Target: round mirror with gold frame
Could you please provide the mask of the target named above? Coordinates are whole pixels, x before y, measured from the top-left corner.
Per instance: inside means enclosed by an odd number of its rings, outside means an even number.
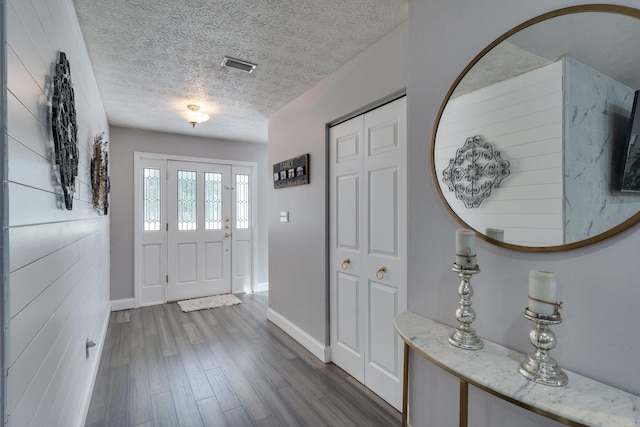
[[[640,87],[640,10],[615,5],[585,5],[561,9],[536,17],[508,31],[480,52],[462,72],[449,90],[438,115],[433,134],[431,166],[437,189],[444,203],[458,221],[491,243],[522,251],[560,251],[584,246],[607,238],[640,221],[640,188],[622,188],[622,176],[630,171],[640,177],[640,141],[630,127],[635,117],[640,128],[640,110],[634,113],[634,104],[640,104],[636,93]]]

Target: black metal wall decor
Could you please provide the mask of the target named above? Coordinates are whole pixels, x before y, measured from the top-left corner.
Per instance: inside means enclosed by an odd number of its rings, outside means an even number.
[[[494,149],[491,143],[485,142],[480,134],[472,137],[467,138],[462,148],[457,150],[455,158],[450,159],[449,165],[443,172],[443,180],[451,191],[455,193],[457,199],[462,201],[467,208],[478,208],[483,200],[490,196],[492,188],[498,188],[502,180],[510,174],[509,162],[501,158],[500,152]]]
[[[78,155],[76,113],[73,88],[69,63],[64,52],[59,52],[53,80],[52,119],[52,131],[55,148],[55,161],[59,168],[60,179],[64,195],[65,208],[71,211],[75,189],[75,178],[78,173]]]
[[[309,154],[305,154],[300,156],[277,163],[273,165],[273,172],[274,188],[281,188],[305,184],[309,184]]]
[[[108,158],[107,141],[103,141],[103,134],[99,134],[94,138],[93,151],[91,165],[91,175],[92,201],[95,211],[102,215],[108,215],[109,202],[108,197],[110,189],[110,181],[108,173]]]

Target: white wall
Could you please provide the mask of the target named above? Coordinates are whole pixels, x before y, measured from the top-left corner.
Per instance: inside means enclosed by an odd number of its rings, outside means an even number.
[[[270,117],[269,122],[269,165],[306,153],[310,153],[310,184],[278,189],[270,187],[268,216],[269,224],[269,274],[270,296],[269,309],[300,329],[312,341],[321,346],[329,344],[328,335],[327,222],[327,153],[326,124],[404,88],[407,81],[407,24],[402,24],[387,36],[332,75]],[[290,211],[289,223],[278,222],[280,211]]]
[[[109,316],[109,216],[100,216],[92,211],[90,181],[91,148],[95,134],[105,132],[105,139],[109,140],[108,124],[71,0],[10,0],[7,7],[8,75],[8,130],[9,256],[10,260],[8,322],[6,336],[8,374],[6,399],[9,426],[81,425],[87,410]],[[54,148],[50,128],[51,77],[58,51],[64,51],[69,59],[75,94],[78,127],[79,167],[72,211],[65,210],[53,156]],[[96,340],[99,344],[86,358],[85,343],[87,338]]]
[[[640,240],[640,225],[636,225],[607,240],[587,247],[559,253],[531,253],[511,251],[480,240],[477,245],[478,260],[483,272],[474,277],[474,307],[477,313],[476,328],[480,336],[523,352],[531,351],[527,335],[531,324],[521,316],[526,303],[528,269],[537,268],[558,272],[559,298],[564,300],[563,323],[555,328],[559,343],[552,353],[561,366],[636,394],[640,394],[640,371],[637,367],[637,356],[640,352],[640,336],[636,330],[634,313],[640,296],[638,281],[640,266],[635,260]],[[430,136],[442,101],[456,77],[478,52],[509,29],[542,13],[581,2],[574,1],[546,0],[530,3],[495,0],[481,2],[462,0],[458,2],[411,2],[409,12],[409,44],[410,72],[408,89],[409,135],[408,169],[409,173],[409,309],[448,324],[455,325],[454,311],[457,306],[457,277],[450,270],[454,248],[454,230],[460,226],[440,203],[429,168]],[[426,426],[433,413],[457,415],[457,398],[436,406],[425,404],[425,394],[437,394],[436,390],[425,385],[435,367],[413,356],[412,391],[421,386],[421,393],[413,393],[410,404],[412,408],[411,422],[415,426]],[[494,408],[481,419],[488,426],[542,424],[534,414],[514,414],[503,408]],[[485,399],[483,394],[473,394],[471,405],[491,407],[490,401],[475,402],[476,398]],[[638,6],[634,1],[620,1],[615,4]]]
[[[563,62],[559,61],[548,65],[465,94],[450,100],[444,110],[437,129],[437,148],[434,152],[435,169],[440,180],[450,161],[463,146],[467,138],[480,135],[500,153],[502,159],[509,161],[510,173],[479,207],[468,209],[444,183],[440,189],[448,203],[461,219],[472,228],[484,232],[488,227],[503,229],[506,242],[526,246],[554,246],[564,244],[563,217],[563,163],[562,159],[563,119]]]
[[[258,248],[258,271],[256,272],[258,284],[268,282],[268,259],[266,205],[267,191],[272,182],[270,170],[267,166],[267,146],[263,144],[218,140],[116,127],[111,127],[111,137],[110,166],[115,173],[111,173],[111,217],[112,221],[111,234],[111,299],[115,301],[134,297],[134,179],[134,151],[142,152],[194,157],[256,162],[258,166],[256,171],[258,186],[257,190],[258,228],[257,240]]]

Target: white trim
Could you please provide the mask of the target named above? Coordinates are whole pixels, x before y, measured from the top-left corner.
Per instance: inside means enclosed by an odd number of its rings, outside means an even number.
[[[309,351],[316,357],[324,363],[327,363],[331,361],[330,352],[330,347],[324,345],[311,336],[277,312],[270,308],[267,308],[267,319],[273,323],[289,335]]]
[[[250,287],[252,293],[257,291],[259,284],[257,283],[259,267],[259,256],[258,233],[258,176],[257,162],[251,168],[251,187],[250,192],[251,198],[251,216],[252,226],[251,230],[252,252],[251,280]]]
[[[261,282],[256,284],[254,292],[264,292],[269,290],[269,282]]]
[[[232,282],[232,293],[255,292],[258,265],[259,267],[258,234],[258,209],[257,182],[258,162],[194,157],[134,151],[134,275],[134,307],[117,308],[120,310],[137,307],[166,303],[167,283],[163,287],[163,300],[155,302],[141,301],[141,273],[139,269],[141,262],[141,254],[139,250],[142,230],[138,219],[141,215],[139,201],[143,185],[138,178],[144,160],[150,160],[163,161],[165,165],[162,169],[162,174],[166,177],[167,161],[181,161],[199,163],[230,165],[232,169],[237,166],[250,168],[252,207],[251,228],[252,254],[251,277],[249,286],[241,290],[233,290],[233,278]],[[166,202],[163,206],[162,222],[166,224]],[[166,201],[166,179],[162,196]],[[160,277],[167,275],[166,264]],[[167,246],[166,236],[163,245]]]
[[[131,309],[135,308],[135,302],[134,298],[125,298],[127,299],[113,300],[111,302],[111,311],[118,311]]]
[[[212,163],[225,164],[235,166],[245,166],[257,168],[257,162],[249,161],[243,161],[223,159],[206,158],[185,156],[166,154],[151,153],[135,151],[134,153],[134,158],[142,158],[160,160],[183,161],[201,163]]]
[[[102,352],[106,338],[112,308],[111,303],[106,312],[106,315],[101,328],[98,345],[94,347],[90,350],[89,357],[93,357],[93,362],[91,368],[91,380],[88,384],[88,386],[83,394],[83,400],[81,403],[81,409],[77,419],[76,427],[81,427],[85,426],[92,395],[94,389],[102,354]]]

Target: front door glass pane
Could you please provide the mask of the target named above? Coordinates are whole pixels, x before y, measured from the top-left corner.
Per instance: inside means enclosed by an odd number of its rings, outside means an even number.
[[[177,214],[178,220],[177,229],[180,231],[192,231],[197,229],[197,173],[194,171],[185,171],[179,170],[177,173],[177,186],[178,192],[177,196],[178,202],[178,210]]]
[[[206,172],[204,176],[205,194],[205,230],[222,230],[222,214],[223,210],[222,193],[222,174],[218,173]]]

